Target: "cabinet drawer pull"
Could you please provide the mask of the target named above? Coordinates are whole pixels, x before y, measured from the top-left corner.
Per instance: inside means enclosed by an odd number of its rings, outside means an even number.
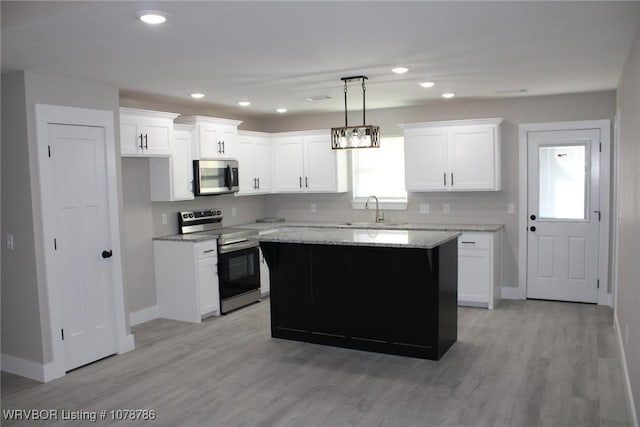
[[[463,244],[476,244],[476,242],[474,241],[462,241]]]
[[[203,253],[210,253],[215,251],[215,249],[211,249],[203,251]]]

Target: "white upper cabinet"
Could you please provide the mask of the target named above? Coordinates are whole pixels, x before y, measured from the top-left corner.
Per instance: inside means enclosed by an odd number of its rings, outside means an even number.
[[[468,120],[416,123],[400,125],[404,129],[405,147],[405,183],[407,191],[497,191],[501,189],[500,144],[500,125],[502,119]]]
[[[136,109],[120,107],[120,122],[121,156],[140,157],[166,156],[170,155],[170,142],[173,136],[173,121],[179,114]]]
[[[193,163],[191,157],[192,152],[191,141],[191,127],[180,125],[175,125],[174,130],[174,135],[170,145],[170,156],[166,157],[150,158],[150,195],[151,201],[171,201],[190,200],[194,199],[193,186]]]
[[[179,116],[174,123],[188,125],[193,127],[192,138],[192,159],[225,159],[236,158],[235,146],[237,141],[237,127],[243,122],[239,121],[202,116]]]
[[[245,195],[266,194],[272,191],[271,179],[272,175],[272,160],[271,143],[269,134],[257,132],[242,131],[238,133],[238,138],[236,146],[236,157],[239,163],[239,192],[235,194],[239,196]]]
[[[348,191],[348,169],[346,152],[342,150],[331,150],[330,134],[328,130],[319,131],[299,132],[291,132],[275,134],[273,138],[274,162],[274,192],[285,193],[336,193]]]

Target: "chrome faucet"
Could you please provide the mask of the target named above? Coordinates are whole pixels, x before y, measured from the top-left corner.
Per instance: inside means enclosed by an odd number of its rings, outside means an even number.
[[[369,206],[369,201],[373,198],[375,201],[376,205],[375,218],[375,222],[378,223],[382,223],[384,220],[384,214],[381,214],[379,210],[379,202],[378,198],[374,195],[370,195],[365,203],[365,209],[370,209]]]

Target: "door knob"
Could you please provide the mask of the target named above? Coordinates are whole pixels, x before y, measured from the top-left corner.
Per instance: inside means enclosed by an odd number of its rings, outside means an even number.
[[[536,220],[536,215],[531,215],[530,218],[532,220]]]
[[[531,226],[530,229],[530,231],[534,232],[536,231],[536,227],[535,226]]]
[[[102,258],[109,258],[113,256],[112,250],[103,250],[101,254]]]

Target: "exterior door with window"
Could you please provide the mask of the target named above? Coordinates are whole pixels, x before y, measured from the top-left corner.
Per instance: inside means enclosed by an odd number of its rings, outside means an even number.
[[[596,303],[598,298],[598,255],[600,210],[599,205],[600,145],[600,129],[585,129],[579,130],[545,131],[528,133],[528,219],[527,298]]]

